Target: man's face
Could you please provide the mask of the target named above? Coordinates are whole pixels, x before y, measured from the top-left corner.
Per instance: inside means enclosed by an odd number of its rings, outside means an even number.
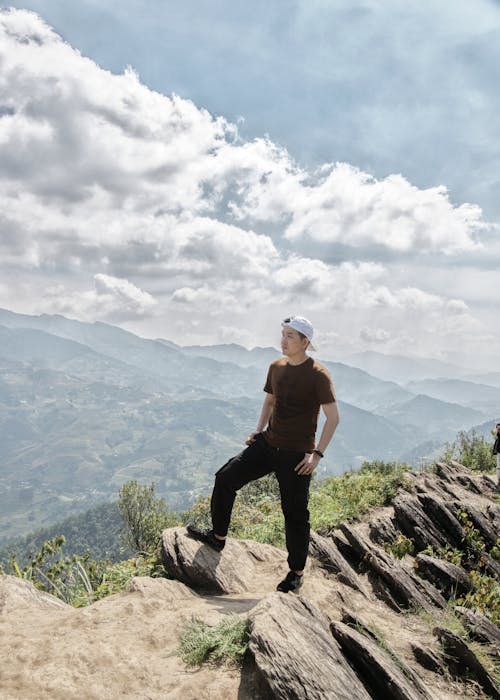
[[[308,343],[307,339],[301,337],[301,335],[294,329],[288,326],[284,326],[282,329],[281,340],[281,347],[282,351],[285,356],[292,356],[303,351],[307,348]]]

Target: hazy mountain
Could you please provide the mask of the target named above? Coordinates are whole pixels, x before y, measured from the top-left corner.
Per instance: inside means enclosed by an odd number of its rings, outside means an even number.
[[[431,397],[439,399],[446,402],[456,403],[466,407],[471,407],[486,413],[494,414],[500,407],[500,389],[496,387],[462,380],[452,379],[429,379],[407,384],[407,388],[414,393],[425,394]]]
[[[209,492],[216,469],[244,446],[244,438],[255,426],[260,411],[266,364],[277,352],[270,348],[246,349],[236,345],[202,349],[215,357],[192,355],[200,349],[183,348],[167,340],[148,340],[107,324],[90,324],[53,316],[28,316],[0,310],[0,543],[116,496],[117,489],[129,479],[156,483],[158,492],[173,509],[184,509],[197,495]],[[484,422],[487,416],[474,410],[413,394],[392,381],[385,381],[342,363],[325,362],[332,375],[340,405],[341,423],[321,465],[320,474],[334,474],[359,465],[364,459],[398,459],[410,453],[418,457],[418,446],[435,439],[444,442],[455,437],[456,432]]]
[[[500,388],[500,372],[487,372],[489,373],[475,374],[466,376],[465,379],[469,381],[495,387]]]
[[[224,362],[230,362],[244,367],[253,366],[264,368],[276,359],[280,357],[281,353],[276,349],[272,347],[263,348],[261,347],[255,347],[250,350],[240,345],[234,344],[202,346],[197,345],[180,347],[181,351],[185,354],[192,356],[203,357],[207,357]]]
[[[351,354],[345,361],[349,364],[362,369],[379,378],[405,385],[410,381],[418,381],[424,379],[437,377],[452,378],[463,377],[473,372],[469,369],[432,359],[414,358],[397,355],[387,355],[372,351]]]
[[[384,406],[407,400],[413,397],[413,393],[393,382],[385,381],[372,376],[363,370],[340,363],[326,361],[322,362],[331,374],[337,395],[349,403],[364,409],[373,410],[380,406]]]
[[[419,395],[407,401],[379,410],[382,415],[398,426],[410,428],[418,432],[420,440],[439,439],[444,442],[455,437],[457,432],[484,419],[484,413],[452,403],[445,402],[423,395]]]

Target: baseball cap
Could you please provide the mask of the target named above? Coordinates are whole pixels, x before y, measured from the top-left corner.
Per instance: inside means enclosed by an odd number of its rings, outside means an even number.
[[[285,318],[282,322],[281,326],[288,326],[303,334],[309,341],[309,345],[307,349],[312,351],[316,351],[318,349],[312,344],[312,340],[314,332],[313,326],[309,320],[303,317],[299,316],[292,316]]]

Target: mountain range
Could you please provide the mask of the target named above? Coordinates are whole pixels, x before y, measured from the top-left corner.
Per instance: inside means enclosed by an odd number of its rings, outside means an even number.
[[[254,428],[260,409],[267,365],[281,354],[274,348],[247,349],[240,345],[181,346],[167,339],[146,339],[107,323],[86,323],[55,315],[30,316],[0,309],[0,543],[114,497],[119,487],[131,479],[156,484],[156,490],[172,508],[183,510],[199,495],[209,492],[215,470],[243,447],[245,436]],[[317,476],[337,474],[373,459],[420,461],[461,430],[492,424],[498,419],[497,387],[484,381],[474,382],[465,374],[435,378],[442,364],[427,368],[431,379],[417,379],[422,369],[405,372],[405,383],[391,380],[387,371],[382,378],[345,363],[323,361],[333,377],[342,420]]]

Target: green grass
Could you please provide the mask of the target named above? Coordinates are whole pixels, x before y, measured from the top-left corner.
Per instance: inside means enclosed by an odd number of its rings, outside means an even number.
[[[179,654],[187,665],[197,667],[203,663],[218,664],[228,663],[236,666],[241,663],[248,647],[249,635],[249,624],[247,619],[243,619],[234,613],[225,617],[217,626],[209,626],[198,618],[193,616],[180,636]]]

